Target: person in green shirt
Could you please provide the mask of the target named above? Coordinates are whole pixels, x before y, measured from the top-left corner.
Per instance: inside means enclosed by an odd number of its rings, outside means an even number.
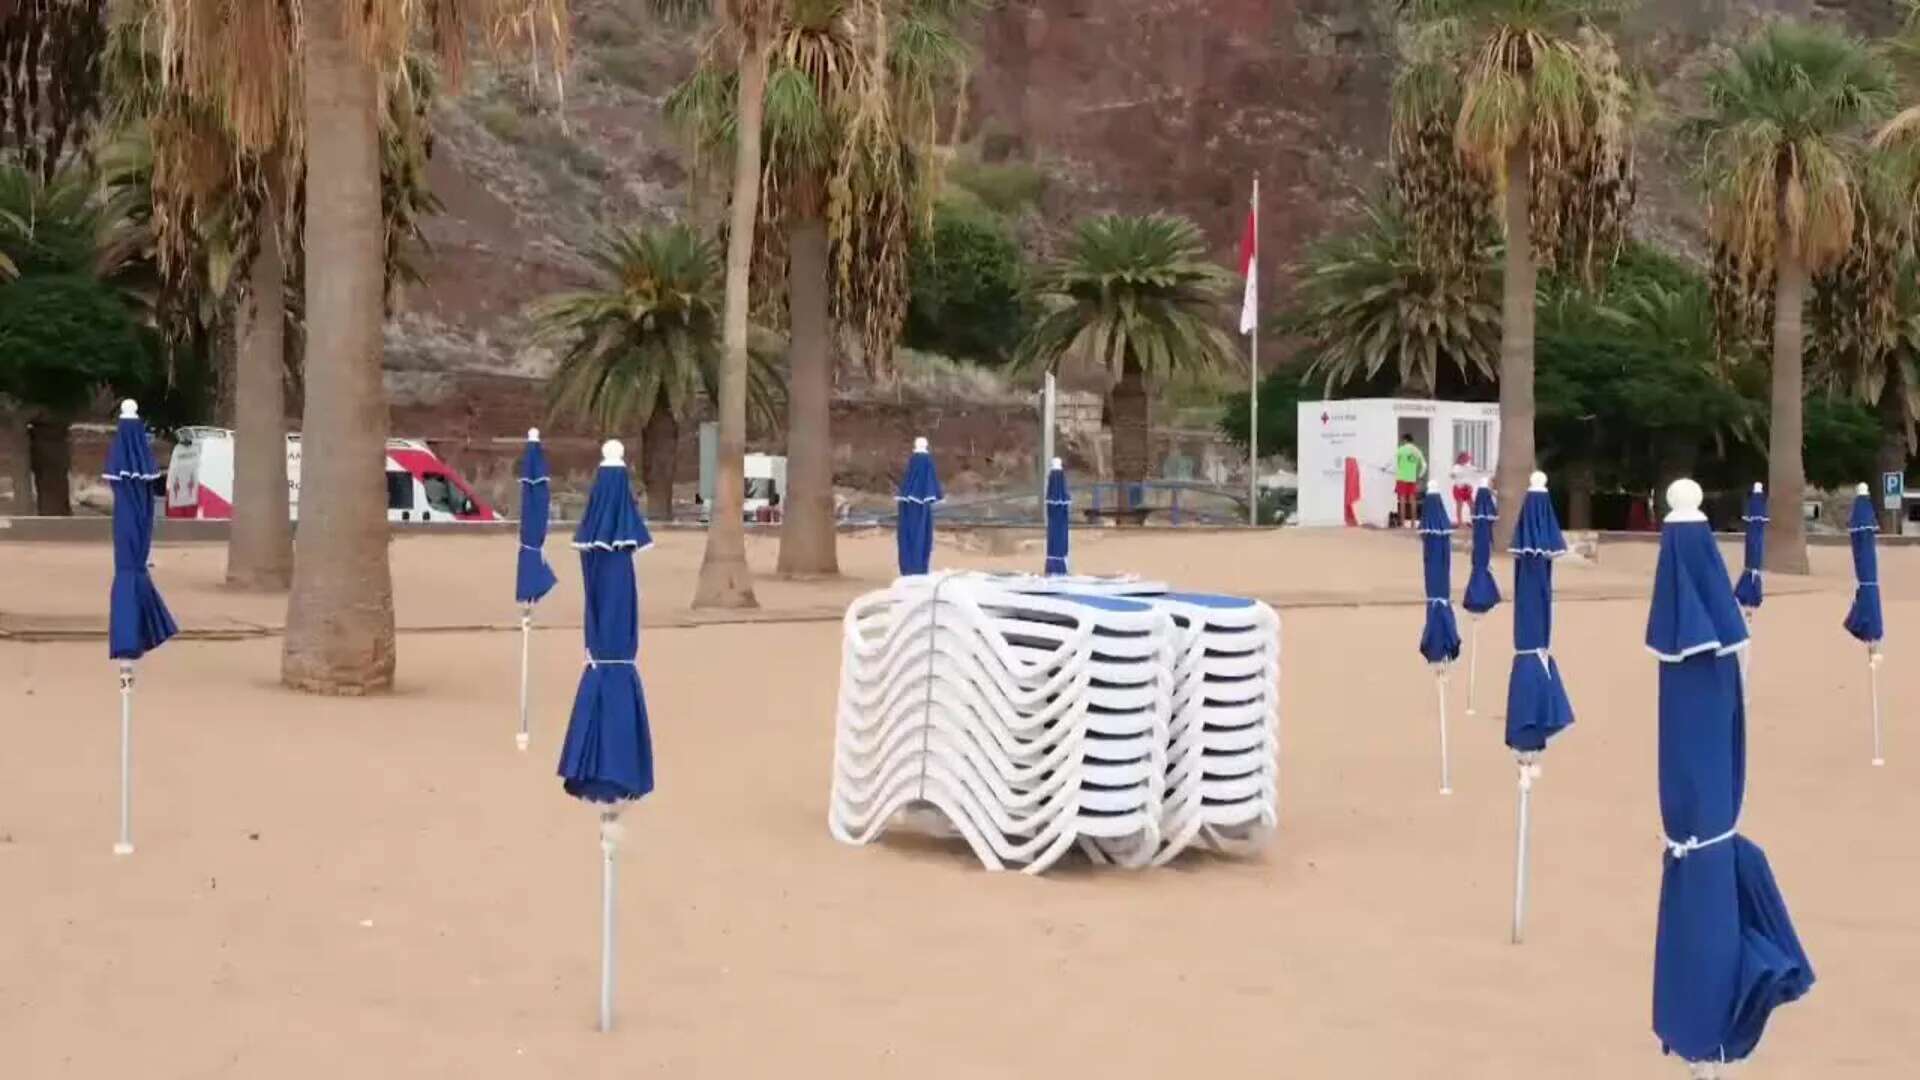
[[[1427,467],[1427,461],[1410,434],[1403,434],[1395,456],[1395,492],[1400,509],[1400,523],[1406,527],[1416,527],[1418,518],[1419,482]]]

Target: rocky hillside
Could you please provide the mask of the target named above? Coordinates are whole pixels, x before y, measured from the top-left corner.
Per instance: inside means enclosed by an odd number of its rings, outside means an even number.
[[[1265,278],[1284,291],[1288,263],[1380,177],[1393,53],[1392,0],[1003,0],[984,23],[959,156],[981,168],[1014,169],[1038,179],[1025,233],[1038,249],[1075,215],[1106,209],[1173,209],[1194,216],[1229,256],[1252,177],[1263,184]],[[660,102],[693,63],[694,38],[649,23],[640,0],[575,0],[577,48],[562,110],[551,86],[530,87],[524,70],[481,71],[439,113],[434,181],[447,210],[430,228],[429,280],[388,328],[388,362],[399,430],[468,444],[515,433],[539,417],[538,381],[550,359],[526,345],[522,306],[541,292],[580,280],[580,247],[607,223],[713,216],[720,207],[662,120]],[[1655,110],[1643,151],[1642,228],[1677,244],[1696,245],[1700,227],[1680,155],[1661,134],[1661,116],[1684,112],[1713,53],[1769,12],[1841,20],[1865,33],[1883,33],[1898,24],[1903,0],[1644,0],[1623,33],[1629,59],[1645,73]]]

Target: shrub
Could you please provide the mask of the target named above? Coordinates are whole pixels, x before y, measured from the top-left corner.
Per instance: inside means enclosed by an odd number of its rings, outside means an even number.
[[[1021,250],[1006,229],[991,218],[942,203],[935,211],[932,229],[916,237],[910,261],[910,302],[903,341],[908,347],[994,363],[1003,362],[1026,331],[1029,313],[1023,296],[1026,274]]]

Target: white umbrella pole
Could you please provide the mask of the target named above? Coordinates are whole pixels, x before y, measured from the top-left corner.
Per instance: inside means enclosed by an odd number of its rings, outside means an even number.
[[[131,733],[131,702],[134,679],[134,664],[130,661],[120,661],[119,668],[121,707],[119,837],[113,848],[115,855],[127,855],[134,851],[130,833],[131,759],[130,743]]]
[[[1481,619],[1479,615],[1475,615],[1471,621],[1469,653],[1469,679],[1467,696],[1466,715],[1471,716],[1476,715],[1475,696],[1477,681],[1477,643],[1479,626]]]
[[[1872,762],[1874,766],[1884,766],[1882,739],[1882,710],[1878,674],[1881,664],[1881,654],[1876,647],[1869,646],[1869,666],[1872,709],[1874,752]]]
[[[1447,678],[1445,665],[1436,665],[1436,681],[1439,731],[1441,795],[1450,795],[1452,791],[1450,784],[1450,756],[1449,752],[1446,689]]]
[[[516,737],[516,744],[519,750],[526,751],[530,743],[529,726],[529,672],[531,604],[522,604],[521,626],[522,636],[520,694],[519,699],[520,727]]]
[[[619,837],[618,811],[610,810],[601,813],[601,848],[603,856],[601,985],[600,996],[599,1030],[607,1033],[612,1030],[614,990],[615,876],[616,871],[614,855]]]
[[[1532,762],[1535,755],[1523,754],[1519,756],[1518,789],[1518,818],[1512,942],[1517,945],[1523,943],[1526,903],[1528,846],[1530,827],[1530,797],[1532,785],[1537,773],[1537,766]]]

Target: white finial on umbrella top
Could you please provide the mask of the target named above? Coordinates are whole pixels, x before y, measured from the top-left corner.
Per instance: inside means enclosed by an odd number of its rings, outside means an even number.
[[[1063,470],[1063,463],[1062,459],[1058,457],[1051,458],[1051,464],[1050,466],[1052,470]]]
[[[1673,482],[1667,490],[1666,497],[1670,510],[1665,520],[1669,522],[1702,522],[1707,520],[1701,508],[1705,497],[1701,485],[1689,478],[1682,478]]]
[[[533,428],[529,428],[527,434],[527,441],[532,442],[539,442],[541,438],[539,429],[537,427]]]
[[[1863,482],[1857,485],[1856,493],[1860,496],[1870,496],[1871,492],[1869,485]]]
[[[1529,492],[1544,492],[1548,490],[1548,481],[1547,474],[1542,471],[1533,471],[1529,478]]]
[[[1752,492],[1755,494],[1763,494],[1765,489],[1763,483],[1757,482],[1753,484]]]
[[[1427,492],[1435,494],[1440,494],[1443,490],[1440,480],[1436,478],[1431,478],[1427,485]]]
[[[120,418],[125,419],[133,419],[138,417],[138,409],[137,402],[133,399],[129,398],[122,401],[120,405]]]
[[[624,454],[624,445],[618,440],[608,440],[602,444],[602,466],[625,467]]]
[[[923,437],[916,437],[913,446],[913,452],[918,453],[925,453],[929,452],[929,443],[927,438]]]

